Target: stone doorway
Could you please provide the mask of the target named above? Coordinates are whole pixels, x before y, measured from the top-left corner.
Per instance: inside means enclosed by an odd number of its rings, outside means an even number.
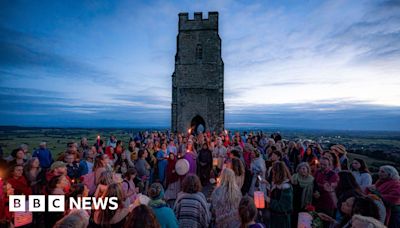
[[[206,125],[204,120],[201,116],[197,115],[192,119],[191,124],[191,126],[190,124],[192,130],[195,134],[202,133],[204,133],[206,128]]]

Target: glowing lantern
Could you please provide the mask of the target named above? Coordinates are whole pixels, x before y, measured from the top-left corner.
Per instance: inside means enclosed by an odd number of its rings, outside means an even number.
[[[218,166],[218,158],[213,158],[213,166]]]
[[[265,204],[264,193],[260,191],[255,191],[254,194],[254,200],[256,208],[260,208],[259,209],[265,208]]]

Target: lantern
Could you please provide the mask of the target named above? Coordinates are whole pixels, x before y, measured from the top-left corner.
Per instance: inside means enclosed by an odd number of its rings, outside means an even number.
[[[265,204],[264,193],[261,191],[255,191],[254,194],[254,200],[256,208],[260,209],[265,208]]]
[[[213,166],[218,166],[218,158],[213,158]]]
[[[297,227],[300,228],[312,228],[313,216],[306,212],[300,212],[298,215],[298,223]]]

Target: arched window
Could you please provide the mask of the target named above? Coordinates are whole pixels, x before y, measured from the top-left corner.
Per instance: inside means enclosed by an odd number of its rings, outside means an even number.
[[[201,44],[197,44],[196,51],[196,59],[201,60],[202,60],[202,54],[203,56],[202,49],[202,45]]]

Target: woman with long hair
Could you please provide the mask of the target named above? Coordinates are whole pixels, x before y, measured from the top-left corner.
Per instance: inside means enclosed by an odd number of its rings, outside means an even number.
[[[340,171],[338,175],[339,175],[339,179],[338,184],[335,191],[336,193],[337,208],[339,209],[336,213],[336,219],[337,217],[340,222],[344,212],[340,211],[342,203],[346,200],[351,197],[358,197],[362,196],[362,192],[360,187],[356,182],[354,177],[350,171]],[[332,191],[334,190],[333,188]]]
[[[272,172],[272,184],[270,196],[265,199],[269,205],[270,210],[272,219],[270,221],[270,227],[273,228],[277,227],[282,228],[291,228],[291,213],[293,209],[293,191],[292,187],[290,183],[291,176],[289,171],[285,163],[281,161],[273,163]]]
[[[238,227],[240,224],[240,219],[238,213],[239,203],[242,196],[241,192],[239,188],[236,183],[234,171],[228,168],[222,169],[220,185],[213,192],[211,196],[211,201],[212,209],[216,219],[215,222],[216,227]]]
[[[243,162],[238,158],[234,156],[231,156],[231,169],[234,171],[235,175],[235,180],[238,187],[240,190],[243,186],[245,177],[245,170]]]
[[[151,208],[145,205],[139,205],[132,210],[132,212],[130,212],[126,222],[125,223],[124,228],[159,228],[161,227],[154,213]]]
[[[351,165],[351,169],[352,173],[355,178],[356,181],[359,185],[364,192],[366,188],[372,184],[372,178],[367,166],[364,160],[363,159],[355,158],[354,158],[352,163]]]
[[[93,168],[93,170],[95,177],[95,183],[96,185],[99,184],[100,175],[105,171],[111,171],[110,160],[108,156],[109,155],[103,154],[101,153],[96,156]]]
[[[128,157],[130,157],[125,154],[127,153],[121,153],[117,154],[117,159],[114,164],[114,171],[117,173],[121,173],[123,176],[127,171],[127,170],[134,167],[134,166],[130,161],[129,163]]]
[[[260,223],[256,223],[255,220],[257,216],[257,212],[258,212],[253,199],[252,198],[248,196],[244,196],[240,201],[239,206],[238,212],[239,212],[240,219],[241,225],[240,223],[240,228],[265,228],[265,226],[264,225]]]
[[[125,194],[125,197],[130,199],[130,203],[132,203],[136,200],[138,191],[138,189],[137,189],[134,181],[137,175],[137,171],[135,168],[132,168],[128,169],[124,176],[124,178],[122,184],[122,188]]]
[[[126,216],[129,214],[129,200],[126,200],[120,184],[118,183],[113,183],[108,186],[106,191],[102,197],[105,198],[116,197],[118,200],[118,208],[115,210],[111,210],[110,207],[106,207],[106,209],[102,210],[98,210],[94,211],[93,217],[90,222],[90,227],[114,227],[119,228],[124,225]]]

